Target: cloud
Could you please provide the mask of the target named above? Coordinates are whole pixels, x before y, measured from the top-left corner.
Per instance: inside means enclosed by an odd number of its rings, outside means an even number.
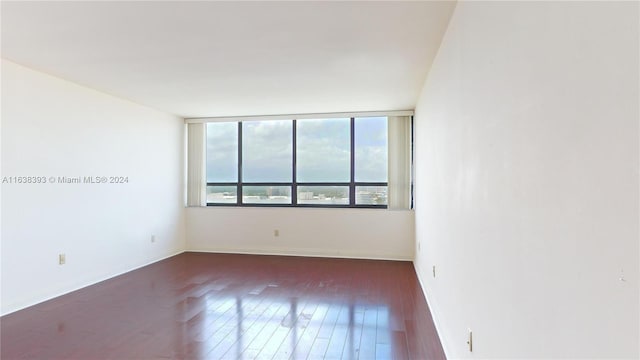
[[[387,152],[388,142],[387,117],[376,117],[374,118],[360,118],[355,120],[355,147],[356,151],[355,158],[355,180],[361,182],[387,182],[388,157]]]
[[[292,121],[286,120],[284,121],[252,121],[243,123],[243,181],[250,182],[292,182]]]
[[[350,182],[350,119],[332,119],[312,120],[297,120],[297,182]],[[242,123],[243,143],[243,182],[292,182],[292,138],[293,122],[289,120],[283,121],[251,121]],[[377,118],[355,119],[355,138],[356,152],[355,157],[356,181],[387,182],[387,118]],[[237,141],[238,123],[208,123],[207,128],[207,182],[237,182]]]
[[[238,123],[207,123],[207,151],[206,155],[207,173],[207,182],[233,182],[237,181],[237,160],[238,144],[237,135]]]
[[[297,151],[298,182],[350,182],[350,119],[332,119],[330,120],[301,120],[297,122]]]

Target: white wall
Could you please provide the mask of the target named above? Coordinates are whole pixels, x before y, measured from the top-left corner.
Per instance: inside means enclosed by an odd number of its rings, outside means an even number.
[[[129,176],[128,184],[2,184],[2,313],[6,313],[134,268],[184,250],[185,234],[182,183],[183,124],[181,119],[37,72],[2,60],[2,177],[17,176]],[[58,265],[58,253],[66,253],[67,265]],[[156,235],[156,243],[151,242],[151,234]]]
[[[459,2],[416,108],[416,146],[417,180],[416,238],[420,247],[415,262],[449,358],[639,358],[639,230],[638,217],[639,179],[638,2]],[[465,344],[468,328],[473,329],[474,351],[469,353]],[[434,264],[437,271],[435,279],[430,272]]]
[[[318,256],[410,260],[414,258],[414,211],[396,211],[373,209],[273,208],[245,208],[209,207],[209,208],[187,208],[187,248],[193,251]],[[274,236],[275,229],[279,230],[279,236]]]

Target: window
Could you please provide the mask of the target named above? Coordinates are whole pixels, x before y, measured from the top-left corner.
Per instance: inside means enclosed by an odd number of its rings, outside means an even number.
[[[206,129],[206,150],[207,205],[264,206],[387,207],[388,177],[388,142],[387,117],[361,117],[354,118],[310,119],[267,121],[222,122],[208,123]]]
[[[292,122],[290,121],[251,121],[240,123],[242,134],[242,181],[245,182],[263,183],[268,182],[292,182]]]
[[[343,119],[309,120],[297,120],[297,180],[301,182],[350,182],[350,127],[351,122],[349,118]]]
[[[206,170],[207,182],[237,182],[238,178],[238,139],[237,124],[233,123],[207,123],[206,162]]]

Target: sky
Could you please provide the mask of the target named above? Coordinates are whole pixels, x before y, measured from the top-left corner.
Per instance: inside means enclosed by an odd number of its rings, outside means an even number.
[[[306,119],[297,121],[297,182],[348,182],[350,178],[349,149],[349,119]],[[281,121],[253,121],[243,122],[243,182],[292,182],[292,120]],[[387,117],[376,118],[357,118],[355,122],[355,180],[365,182],[387,182]],[[237,129],[238,123],[207,123],[207,182],[237,182]]]

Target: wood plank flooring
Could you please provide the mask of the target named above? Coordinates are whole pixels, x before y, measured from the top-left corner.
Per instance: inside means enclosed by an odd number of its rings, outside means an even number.
[[[221,254],[185,253],[0,318],[2,359],[276,359],[445,359],[444,354],[411,262]]]

